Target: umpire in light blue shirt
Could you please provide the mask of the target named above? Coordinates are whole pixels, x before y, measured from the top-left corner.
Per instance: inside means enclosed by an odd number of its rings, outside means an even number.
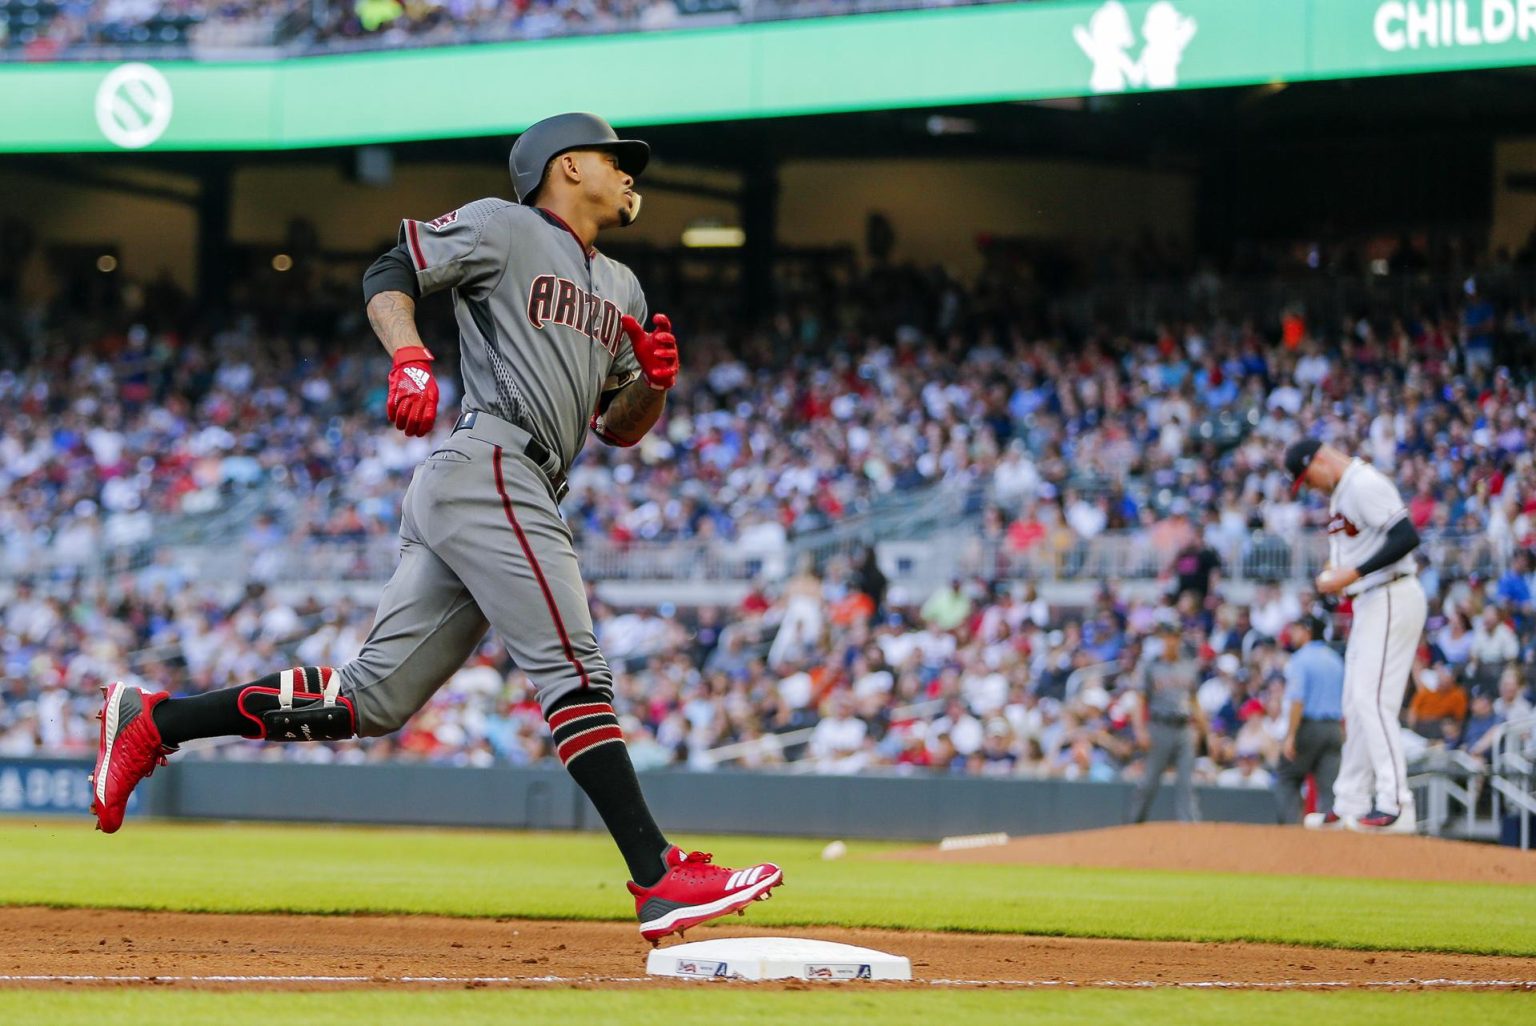
[[[1318,813],[1324,817],[1333,810],[1333,787],[1339,771],[1344,735],[1342,716],[1344,659],[1323,640],[1324,625],[1318,617],[1306,615],[1290,627],[1292,651],[1285,670],[1285,694],[1289,704],[1289,730],[1283,745],[1277,780],[1279,816],[1282,823],[1298,823],[1301,818],[1300,788],[1308,775],[1314,775],[1318,794]]]

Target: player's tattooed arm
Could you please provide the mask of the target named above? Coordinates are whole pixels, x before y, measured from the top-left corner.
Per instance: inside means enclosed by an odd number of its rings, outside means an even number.
[[[620,445],[632,445],[639,441],[657,422],[664,408],[666,392],[650,387],[642,376],[638,376],[617,392],[606,409],[597,420],[596,425],[601,435],[607,440]]]
[[[373,296],[368,302],[366,310],[369,321],[380,341],[392,356],[399,349],[409,347],[424,347],[417,328],[415,317],[416,302],[410,295],[396,291],[384,291]]]

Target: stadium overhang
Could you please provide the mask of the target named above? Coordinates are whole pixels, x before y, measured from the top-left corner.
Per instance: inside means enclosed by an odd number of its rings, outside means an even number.
[[[1186,90],[1536,65],[1536,2],[1519,0],[1063,0],[801,20],[755,25],[256,62],[64,63],[0,66],[0,152],[254,151],[501,136],[516,132],[554,109],[595,109],[622,125],[715,123],[791,116],[1085,97],[1132,97]]]

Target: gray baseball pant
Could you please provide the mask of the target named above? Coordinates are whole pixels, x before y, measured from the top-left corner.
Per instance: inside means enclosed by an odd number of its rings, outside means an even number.
[[[383,591],[373,627],[358,657],[338,669],[343,693],[354,701],[359,736],[380,736],[400,729],[463,664],[492,626],[518,666],[538,687],[538,700],[546,714],[559,699],[575,690],[592,689],[611,702],[612,674],[598,647],[571,533],[561,517],[549,478],[524,452],[529,434],[516,425],[481,414],[472,427],[458,430],[417,469],[403,500],[400,562]]]
[[[1130,819],[1132,823],[1144,823],[1159,789],[1163,773],[1172,765],[1176,770],[1175,797],[1175,815],[1180,822],[1197,822],[1200,818],[1197,801],[1193,788],[1193,773],[1196,745],[1195,728],[1189,724],[1178,726],[1153,720],[1149,725],[1150,748],[1145,761],[1145,772],[1134,791]]]

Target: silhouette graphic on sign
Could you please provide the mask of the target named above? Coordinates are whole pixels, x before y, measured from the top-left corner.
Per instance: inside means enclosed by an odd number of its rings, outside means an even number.
[[[1142,33],[1144,44],[1140,60],[1145,85],[1149,88],[1159,89],[1176,87],[1178,83],[1178,69],[1184,51],[1197,31],[1196,19],[1180,14],[1169,0],[1159,0],[1149,8],[1143,22]]]
[[[1088,26],[1074,26],[1074,36],[1079,46],[1094,64],[1089,87],[1095,92],[1124,92],[1129,85],[1140,85],[1142,69],[1131,58],[1128,51],[1136,42],[1129,15],[1120,0],[1109,0],[1090,16]]]
[[[1114,93],[1133,88],[1167,89],[1178,86],[1179,67],[1185,50],[1196,34],[1198,26],[1195,18],[1181,14],[1170,0],[1159,0],[1148,8],[1142,23],[1140,55],[1133,59],[1130,52],[1138,41],[1132,26],[1130,14],[1120,0],[1108,0],[1090,16],[1087,26],[1074,26],[1073,33],[1078,45],[1093,64],[1089,87],[1094,93]]]

